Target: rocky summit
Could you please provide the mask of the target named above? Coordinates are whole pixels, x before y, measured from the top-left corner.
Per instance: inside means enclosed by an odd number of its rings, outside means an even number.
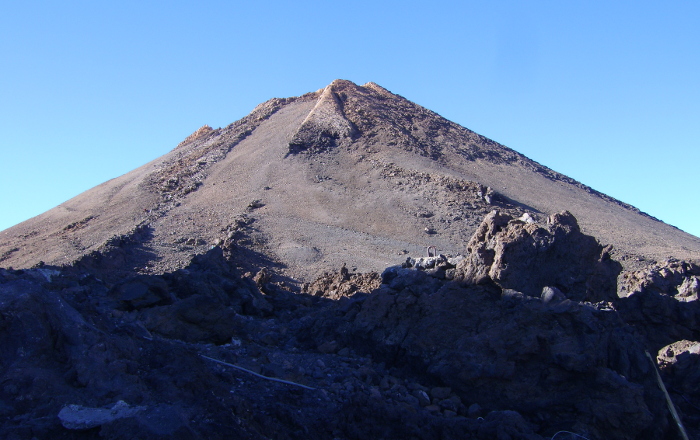
[[[368,439],[670,439],[700,436],[700,302],[700,240],[539,164],[372,83],[360,86],[338,79],[321,90],[295,98],[273,99],[256,107],[250,115],[224,128],[202,127],[165,156],[88,191],[39,216],[0,233],[0,438],[15,439]]]
[[[654,219],[625,204],[558,173],[372,83],[361,86],[338,79],[321,90],[295,98],[273,99],[259,105],[248,116],[224,128],[201,127],[169,153],[131,172],[96,187],[36,217],[0,233],[0,265],[24,269],[42,262],[53,265],[72,264],[91,254],[114,255],[123,267],[145,274],[160,274],[184,268],[194,255],[203,254],[213,246],[243,246],[249,251],[244,260],[273,269],[274,276],[309,283],[322,273],[346,265],[361,272],[379,271],[394,263],[398,253],[420,254],[431,244],[444,253],[459,254],[484,217],[493,209],[516,216],[526,213],[536,221],[566,209],[576,217],[583,231],[614,247],[612,252],[624,265],[673,258],[700,259],[700,239]]]

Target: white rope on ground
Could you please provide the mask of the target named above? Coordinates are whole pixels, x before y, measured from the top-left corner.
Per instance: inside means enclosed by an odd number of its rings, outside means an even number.
[[[568,431],[560,431],[556,433],[550,438],[550,440],[554,440],[559,434],[568,434],[581,438],[585,440],[589,440],[588,438],[583,436],[583,435],[578,434]]]
[[[201,357],[223,365],[224,365],[243,371],[260,378],[272,381],[286,384],[300,387],[306,389],[311,390],[315,390],[317,389],[308,386],[293,382],[271,377],[265,376],[239,366],[225,362],[200,354]]]

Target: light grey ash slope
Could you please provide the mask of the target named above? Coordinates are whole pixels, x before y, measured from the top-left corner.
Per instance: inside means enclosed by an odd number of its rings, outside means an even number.
[[[183,266],[192,254],[205,251],[212,245],[238,243],[258,253],[259,264],[279,263],[278,270],[293,278],[309,280],[324,270],[339,268],[343,263],[362,271],[378,270],[401,261],[400,251],[423,252],[426,245],[434,245],[444,252],[459,253],[485,213],[495,208],[518,214],[527,211],[536,217],[564,210],[573,212],[585,232],[616,247],[618,256],[637,255],[651,259],[700,259],[700,239],[638,212],[632,207],[601,194],[372,83],[361,86],[339,79],[321,90],[297,98],[273,99],[257,107],[249,116],[220,130],[203,127],[170,153],[134,171],[103,184],[35,218],[0,233],[0,266],[28,267],[41,260],[53,264],[68,263],[104,246],[114,235],[127,235],[140,226],[148,232],[139,235],[145,261],[134,261],[144,271],[160,272]]]

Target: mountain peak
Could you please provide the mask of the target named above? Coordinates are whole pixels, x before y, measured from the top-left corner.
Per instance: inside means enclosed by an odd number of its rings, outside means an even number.
[[[329,87],[345,88],[348,87],[357,87],[357,84],[349,80],[341,79],[334,79],[329,85]]]
[[[321,93],[326,90],[330,90],[336,93],[350,93],[363,94],[365,95],[372,92],[376,93],[385,97],[399,97],[391,92],[390,91],[374,82],[368,82],[362,85],[359,85],[349,80],[341,79],[335,79],[326,87],[317,91],[317,93]]]
[[[289,152],[292,154],[307,150],[312,151],[323,150],[336,144],[339,139],[351,138],[356,132],[355,125],[346,118],[343,109],[343,103],[338,95],[338,90],[342,88],[357,87],[354,83],[344,80],[335,80],[322,91],[315,105],[303,121],[289,144]]]
[[[206,124],[201,127],[194,132],[182,141],[177,147],[180,147],[196,140],[204,137],[210,134],[214,131],[213,128]]]
[[[21,268],[40,263],[67,264],[96,253],[127,261],[136,272],[156,273],[179,269],[195,254],[202,253],[218,243],[233,254],[245,248],[251,264],[276,266],[292,279],[309,281],[325,270],[335,269],[344,263],[361,271],[380,270],[396,262],[398,252],[419,252],[432,245],[445,252],[460,253],[485,214],[495,209],[517,217],[525,213],[537,219],[567,209],[578,218],[582,231],[598,237],[604,244],[614,244],[619,253],[660,260],[672,255],[685,260],[700,257],[700,240],[644,215],[632,207],[597,192],[371,82],[360,85],[339,78],[318,91],[291,98],[274,98],[259,105],[247,116],[221,129],[202,126],[166,155],[119,178],[112,179],[43,214],[5,231],[0,242],[0,263]]]

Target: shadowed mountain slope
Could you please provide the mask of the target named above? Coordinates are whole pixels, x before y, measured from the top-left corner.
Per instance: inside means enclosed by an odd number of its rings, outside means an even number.
[[[245,259],[252,267],[272,266],[277,273],[308,282],[324,271],[338,268],[344,263],[361,271],[378,271],[401,260],[404,253],[419,254],[430,244],[445,253],[459,254],[485,214],[494,209],[518,216],[526,212],[537,220],[566,209],[576,216],[583,232],[597,237],[603,244],[614,244],[616,258],[631,268],[642,260],[662,260],[671,256],[688,260],[700,260],[700,239],[661,222],[631,207],[551,170],[506,147],[477,134],[371,82],[361,86],[339,79],[322,89],[296,98],[270,100],[256,107],[250,115],[224,128],[202,127],[167,154],[135,170],[97,186],[47,212],[0,233],[0,266],[22,268],[43,262],[59,265],[101,256],[144,273],[161,273],[185,267],[193,255],[204,253],[216,244],[228,249],[239,244],[248,250]]]

